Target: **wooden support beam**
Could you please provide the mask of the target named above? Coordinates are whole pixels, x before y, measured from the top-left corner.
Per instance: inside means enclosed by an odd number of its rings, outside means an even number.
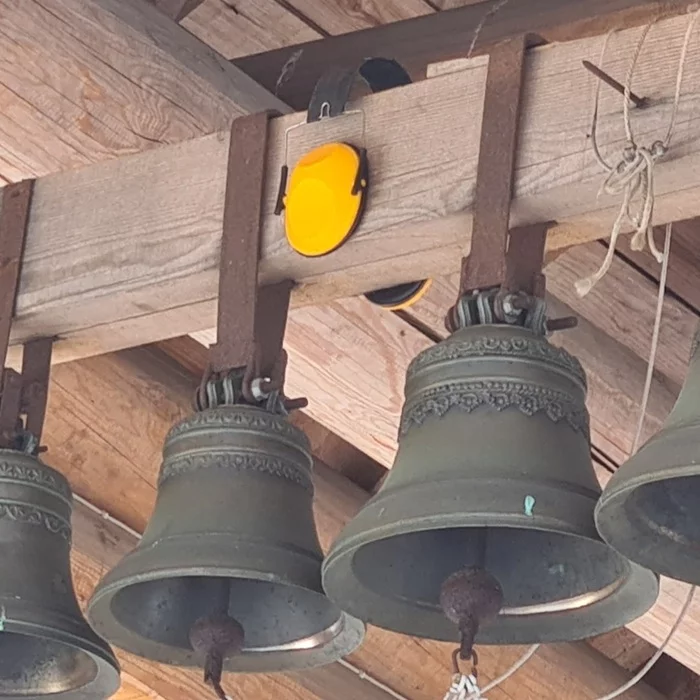
[[[204,0],[149,0],[162,12],[167,16],[176,22],[180,22],[204,2]]]
[[[204,138],[75,171],[41,178],[36,185],[13,343],[41,334],[58,335],[56,359],[69,359],[170,337],[213,325],[228,134],[214,134]],[[317,303],[420,277],[454,272],[469,246],[486,58],[477,58],[465,69],[360,100],[366,127],[364,137],[373,166],[373,187],[364,221],[348,243],[328,257],[308,259],[294,253],[284,239],[280,220],[274,213],[287,127],[299,123],[300,114],[273,119],[266,185],[262,283],[291,278],[298,282],[294,304]],[[529,56],[512,221],[514,225],[557,219],[548,242],[550,250],[596,238],[607,231],[620,205],[615,197],[597,197],[602,174],[592,155],[586,134],[594,79],[581,66],[581,58],[598,56],[601,37],[533,50]],[[680,110],[679,139],[667,158],[656,165],[656,215],[659,222],[700,213],[700,116],[691,108],[700,91],[700,73],[686,70]],[[639,63],[635,88],[654,96],[656,105],[635,116],[638,132],[655,135],[665,130],[686,17],[659,22],[649,37]],[[361,138],[362,120],[349,117],[297,130],[290,135],[288,161],[309,145],[331,138]],[[603,92],[600,135],[604,152],[617,155],[624,141],[618,94]],[[612,36],[606,65],[614,74],[623,74],[637,44],[638,30],[628,30]],[[688,62],[700,57],[700,41],[691,43]]]
[[[235,59],[234,63],[259,83],[273,91],[289,59],[298,53],[298,58],[278,94],[294,109],[304,109],[308,103],[316,81],[328,64],[356,67],[367,57],[384,56],[398,60],[417,78],[423,78],[428,64],[464,56],[473,40],[475,30],[494,5],[489,2],[462,3],[463,7],[321,39]],[[540,36],[548,42],[558,42],[605,33],[612,29],[643,24],[664,13],[682,13],[690,3],[686,0],[588,0],[584,3],[576,0],[530,0],[526,3],[510,3],[505,5],[483,25],[476,42],[475,51],[481,53],[494,43],[526,31]]]
[[[159,462],[151,458],[160,451],[162,437],[171,423],[166,417],[186,413],[197,376],[186,373],[164,355],[144,348],[55,368],[50,415],[57,421],[70,423],[75,436],[67,446],[65,436],[49,422],[46,432],[47,460],[69,477],[75,489],[120,517],[131,517],[130,526],[141,529],[151,508],[144,506],[135,513],[131,502],[153,502]],[[582,644],[544,647],[517,676],[489,695],[495,700],[522,700],[522,687],[527,687],[534,697],[546,699],[592,700],[623,683],[629,676],[613,662]],[[353,664],[411,700],[432,700],[444,693],[450,678],[450,655],[452,645],[400,636],[370,628],[366,643],[351,659]],[[74,521],[76,574],[83,599],[100,574],[135,544],[135,536],[121,529],[83,506],[77,507]],[[376,689],[356,675],[354,681],[345,668],[336,671],[331,667],[320,672],[295,676],[293,681],[284,677],[237,676],[229,680],[239,693],[251,697],[307,698],[295,693],[300,685],[320,696],[351,700],[361,697],[382,700]],[[322,546],[327,549],[341,529],[368,499],[368,494],[336,472],[317,461],[315,516]],[[174,699],[173,685],[180,684],[195,696],[197,673],[168,668],[159,673],[150,664],[131,657],[122,659],[130,675],[145,679],[155,672],[152,687],[164,697]],[[480,668],[484,679],[493,678],[517,658],[523,649],[485,647],[480,650]],[[629,693],[630,700],[662,700],[660,695],[643,684]],[[97,460],[90,440],[101,440],[107,447]],[[113,459],[133,462],[131,473]],[[90,463],[87,471],[80,465]]]
[[[60,73],[74,63],[82,67],[83,80],[95,90],[102,90],[101,98],[114,97],[122,81],[106,82],[113,70],[140,86],[141,99],[135,94],[120,95],[122,100],[132,99],[135,106],[122,104],[122,109],[147,109],[148,93],[167,110],[169,102],[172,116],[176,116],[178,105],[191,106],[190,119],[195,121],[205,110],[196,101],[201,101],[210,114],[216,103],[221,127],[237,116],[268,108],[286,110],[286,106],[242,71],[220,57],[203,43],[144,0],[35,0],[30,3],[7,3],[3,18],[11,37],[30,42],[24,47],[35,49],[34,62],[45,52],[47,64]],[[42,47],[38,40],[43,35],[50,35],[51,45]],[[14,53],[22,49],[8,41],[8,49]],[[90,101],[100,102],[89,92],[82,95]],[[12,71],[23,71],[21,58]],[[119,122],[119,116],[113,116],[110,123]],[[138,123],[131,123],[132,128],[138,128]]]

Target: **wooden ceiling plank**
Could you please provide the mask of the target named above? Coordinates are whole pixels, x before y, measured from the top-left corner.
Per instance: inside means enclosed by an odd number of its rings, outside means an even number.
[[[182,22],[183,26],[223,56],[228,59],[317,39],[322,36],[298,17],[287,10],[274,0],[238,0],[234,3],[229,0],[207,0]],[[275,93],[276,84],[272,84],[269,89]]]
[[[592,647],[614,661],[620,666],[631,673],[636,673],[657,651],[656,647],[632,632],[626,628],[621,628],[609,633],[587,640]],[[659,685],[654,686],[660,690]]]
[[[432,14],[434,10],[423,0],[336,0],[336,2],[319,2],[315,0],[284,0],[284,4],[295,9],[304,17],[308,17],[314,24],[332,35],[343,34],[421,16]]]
[[[41,134],[41,142],[49,145],[59,139],[63,139],[82,156],[81,162],[72,164],[64,157],[63,165],[48,171],[88,164],[111,156],[138,152],[147,148],[154,142],[173,143],[201,134],[202,128],[195,118],[154,91],[147,91],[107,63],[98,60],[88,47],[76,40],[52,14],[33,2],[25,4],[4,3],[3,26],[0,39],[3,49],[3,71],[0,80],[33,110],[41,113],[48,120],[41,130],[34,130],[35,138]],[[53,58],[49,61],[37,61],[37,56],[49,50]]]
[[[185,18],[204,2],[204,0],[149,0],[162,12],[171,19],[177,22],[181,22]]]
[[[280,97],[296,109],[305,109],[318,77],[329,62],[349,67],[357,65],[367,57],[385,56],[397,59],[417,78],[424,77],[427,64],[464,56],[473,39],[474,31],[494,4],[489,2],[463,3],[465,6],[335,37],[329,40],[315,41],[235,59],[235,63],[260,84],[272,90],[283,67],[294,52],[301,50],[302,54],[289,80],[280,92]],[[577,0],[530,0],[526,3],[511,2],[502,7],[482,28],[475,49],[478,54],[497,42],[527,30],[550,42],[558,42],[606,33],[612,29],[643,24],[665,13],[683,13],[690,3],[686,0],[588,0],[584,3]],[[336,3],[315,3],[318,12],[326,12]],[[294,0],[310,4],[313,0]]]
[[[591,243],[567,251],[548,266],[548,288],[553,294],[562,298],[566,296],[569,304],[576,314],[592,321],[603,331],[620,341],[644,360],[648,357],[651,344],[653,311],[657,306],[658,286],[617,257],[613,261],[611,268],[597,285],[596,292],[581,299],[571,292],[576,281],[593,274],[600,266],[608,248],[601,243]],[[680,387],[686,375],[692,337],[698,324],[698,316],[672,297],[668,297],[664,303],[656,369]],[[660,267],[657,262],[657,275]]]
[[[223,127],[233,117],[268,108],[286,110],[286,106],[238,69],[230,70],[231,64],[153,6],[141,0],[32,0],[54,16],[75,39],[93,52],[96,59],[117,68],[131,79],[158,93],[191,114],[200,114],[202,101],[213,111],[218,100],[217,120]]]
[[[58,334],[57,359],[69,359],[90,351],[90,342],[101,351],[138,344],[201,329],[214,321],[228,135],[214,134],[197,140],[45,178],[37,181],[13,343],[38,334]],[[360,228],[343,247],[326,258],[306,259],[289,248],[274,210],[288,127],[299,123],[299,114],[273,120],[266,189],[261,282],[290,278],[298,282],[294,304],[317,303],[428,275],[445,274],[455,270],[468,247],[481,107],[486,66],[480,57],[463,70],[359,100],[366,114],[366,145],[375,156],[372,199]],[[620,203],[613,197],[598,197],[601,176],[586,137],[593,79],[580,65],[581,57],[599,53],[600,37],[536,50],[531,55],[512,223],[516,225],[547,219],[560,220],[549,236],[550,250],[597,238],[610,227]],[[700,88],[700,74],[687,72],[681,104],[683,139],[655,169],[657,192],[655,211],[660,222],[700,211],[700,172],[698,151],[700,118],[691,109]],[[679,47],[688,19],[678,18],[658,22],[639,61],[639,91],[669,98],[678,55],[667,47]],[[291,141],[289,160],[304,147],[332,138],[349,138],[360,126],[350,118],[297,131]],[[604,93],[601,139],[603,150],[619,149],[624,141],[618,95]],[[607,55],[611,70],[625,66],[637,43],[637,30],[614,35]],[[667,124],[668,111],[664,106],[637,114],[640,130],[653,133]],[[700,42],[691,42],[689,61],[700,55]],[[550,109],[554,92],[559,100],[557,110]],[[72,334],[78,347],[70,348]]]
[[[697,272],[700,267],[700,235],[699,237],[700,219],[674,223],[671,244],[671,255],[667,278],[667,290],[685,303],[691,310],[700,316],[700,287],[697,283]],[[623,237],[618,246],[619,255],[642,271],[652,279],[658,281],[661,267],[648,251],[632,251],[629,247],[629,237]],[[656,232],[656,240],[663,245],[664,228],[658,228]]]
[[[108,407],[117,424],[130,425],[134,418],[120,415],[126,410],[163,416],[163,402],[172,404],[164,414],[175,414],[187,409],[197,375],[186,375],[161,353],[147,349],[136,349],[126,353],[94,359],[105,367],[105,375],[119,382],[105,395],[104,387],[93,381],[95,366],[91,367],[81,384],[84,401],[98,412]],[[412,700],[432,700],[444,691],[450,678],[450,655],[453,645],[395,635],[378,629],[370,629],[365,645],[352,656],[353,664]],[[532,697],[592,700],[626,679],[623,671],[600,655],[593,654],[582,645],[558,645],[541,651],[518,676],[490,695],[495,700],[523,700],[523,687]],[[85,505],[77,504],[74,517],[74,568],[80,597],[84,602],[99,577],[136,544],[136,537]],[[295,676],[294,681],[277,676],[231,676],[228,680],[230,687],[249,697],[308,698],[291,692],[302,686],[322,698],[337,697],[352,700],[358,697],[374,697],[376,689],[356,676],[354,681],[344,668],[331,667],[320,674]],[[340,530],[368,499],[368,494],[336,472],[317,461],[315,513],[321,544],[326,550]],[[163,667],[159,670],[145,661],[122,654],[121,660],[130,676],[138,678],[166,698],[191,697],[201,687],[198,672]],[[50,449],[45,458],[70,478],[76,491],[90,494],[111,491],[119,480],[134,480],[128,474],[117,471],[108,476],[106,462],[95,460],[92,474],[88,476],[75,471],[71,460],[53,453],[51,432],[47,430],[44,440]],[[484,678],[491,678],[504,670],[523,651],[518,648],[483,647],[480,654],[480,668]],[[661,696],[642,684],[630,694],[630,700],[661,700]],[[151,480],[151,499],[155,496],[156,469],[146,468],[144,476]],[[99,433],[111,430],[106,420],[97,427]],[[119,441],[119,433],[114,437],[100,435],[106,442]],[[132,370],[136,377],[120,382]],[[117,508],[121,500],[112,497],[112,504]],[[558,673],[550,672],[551,668],[563,669]],[[80,373],[81,363],[72,368]],[[337,695],[344,686],[347,694]],[[145,443],[148,438],[135,438]]]

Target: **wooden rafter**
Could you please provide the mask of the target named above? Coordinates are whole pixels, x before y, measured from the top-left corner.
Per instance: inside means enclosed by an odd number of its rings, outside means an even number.
[[[318,76],[329,63],[354,67],[367,57],[384,56],[398,60],[417,78],[425,77],[425,66],[431,63],[464,56],[472,41],[475,30],[495,3],[489,2],[461,3],[466,6],[349,33],[234,59],[234,63],[263,86],[273,91],[285,65],[294,54],[300,52],[294,68],[280,90],[279,96],[296,109],[303,109],[307,104]],[[528,0],[528,3],[514,2],[505,5],[485,23],[477,38],[474,52],[481,53],[490,45],[526,30],[550,42],[558,42],[605,33],[614,28],[643,24],[664,13],[682,13],[689,4],[687,0],[589,0],[582,2],[575,0]],[[342,26],[346,32],[356,27],[349,23]]]
[[[149,0],[162,12],[178,23],[190,14],[205,1],[203,0]]]

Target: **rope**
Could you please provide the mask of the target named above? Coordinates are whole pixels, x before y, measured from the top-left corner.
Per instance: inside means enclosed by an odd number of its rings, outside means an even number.
[[[467,59],[471,58],[477,43],[479,37],[488,20],[496,14],[506,5],[508,4],[509,0],[497,0],[491,8],[486,12],[484,14],[474,31],[473,35],[466,57]]]
[[[669,223],[666,227],[662,269],[660,277],[655,318],[652,335],[650,352],[638,423],[632,449],[632,454],[637,452],[641,439],[649,400],[657,352],[665,293],[670,254],[670,248],[673,224]]]
[[[466,700],[479,700],[483,697],[483,693],[489,692],[499,686],[511,677],[525,665],[539,649],[540,645],[536,644],[530,647],[508,670],[489,683],[481,690],[469,696]]]
[[[629,690],[641,681],[662,655],[685,617],[692,602],[696,590],[696,586],[691,586],[689,590],[685,601],[676,620],[670,629],[665,639],[655,653],[636,675],[621,687],[615,691],[599,698],[596,700],[613,700]]]
[[[605,194],[622,197],[622,202],[610,235],[610,244],[604,260],[599,269],[592,275],[578,281],[574,286],[579,297],[585,296],[608,271],[613,261],[618,238],[624,224],[630,223],[634,231],[631,246],[632,250],[642,250],[646,243],[657,261],[661,263],[663,258],[654,241],[652,223],[655,199],[654,186],[654,170],[656,163],[668,153],[674,133],[678,114],[686,59],[693,30],[700,14],[699,10],[692,15],[687,27],[678,63],[675,91],[670,121],[664,140],[656,140],[648,147],[637,144],[633,131],[630,114],[630,94],[635,70],[645,41],[656,20],[647,25],[642,32],[627,73],[623,101],[623,120],[627,142],[622,152],[619,162],[614,167],[602,156],[597,139],[597,130],[599,117],[600,81],[597,82],[592,113],[591,140],[595,157],[599,165],[608,173],[603,182],[601,189]],[[610,32],[604,39],[600,60],[602,65],[610,37],[615,32]],[[636,212],[632,212],[632,204],[638,198],[642,201]]]

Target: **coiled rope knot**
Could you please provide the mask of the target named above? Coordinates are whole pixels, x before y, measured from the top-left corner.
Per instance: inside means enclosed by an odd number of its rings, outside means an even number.
[[[634,251],[643,250],[645,234],[647,236],[651,252],[660,264],[663,255],[655,246],[650,226],[653,214],[654,198],[653,175],[655,164],[668,153],[668,145],[657,139],[649,148],[629,142],[623,151],[621,160],[605,179],[602,186],[602,192],[609,195],[624,195],[621,212],[634,228],[635,233],[631,246]],[[639,193],[641,197],[641,208],[637,214],[632,214],[631,209],[632,202]]]
[[[646,241],[649,245],[649,250],[660,264],[663,260],[663,253],[656,247],[651,223],[654,215],[654,167],[668,152],[677,118],[683,80],[683,71],[691,35],[700,14],[700,10],[693,14],[686,30],[676,76],[676,87],[668,130],[665,139],[655,141],[648,147],[636,143],[630,117],[630,99],[632,79],[646,36],[657,21],[650,22],[643,30],[629,67],[622,104],[622,113],[627,141],[618,164],[613,166],[604,158],[598,146],[597,132],[598,124],[598,109],[600,97],[600,80],[596,84],[591,127],[591,142],[596,160],[607,173],[600,191],[605,194],[622,196],[622,205],[613,225],[607,253],[599,270],[590,276],[578,281],[575,286],[578,295],[583,298],[606,273],[612,264],[618,237],[625,222],[630,223],[634,232],[630,245],[633,250],[643,250]],[[613,29],[605,38],[599,60],[602,66],[609,39],[614,33]],[[640,202],[639,209],[633,213],[632,204],[639,198]]]
[[[633,141],[629,141],[623,150],[621,158],[615,167],[607,166],[609,172],[602,184],[600,193],[615,196],[622,196],[622,202],[611,233],[610,242],[606,256],[600,268],[593,274],[576,282],[575,288],[578,295],[583,298],[607,272],[611,266],[618,237],[626,221],[631,225],[635,233],[630,243],[631,250],[642,251],[647,243],[650,251],[659,264],[663,259],[663,254],[657,247],[654,240],[652,223],[654,207],[654,168],[656,163],[668,153],[668,145],[660,140],[656,140],[648,147],[638,145]],[[640,205],[637,211],[633,211],[633,203],[639,197]]]

